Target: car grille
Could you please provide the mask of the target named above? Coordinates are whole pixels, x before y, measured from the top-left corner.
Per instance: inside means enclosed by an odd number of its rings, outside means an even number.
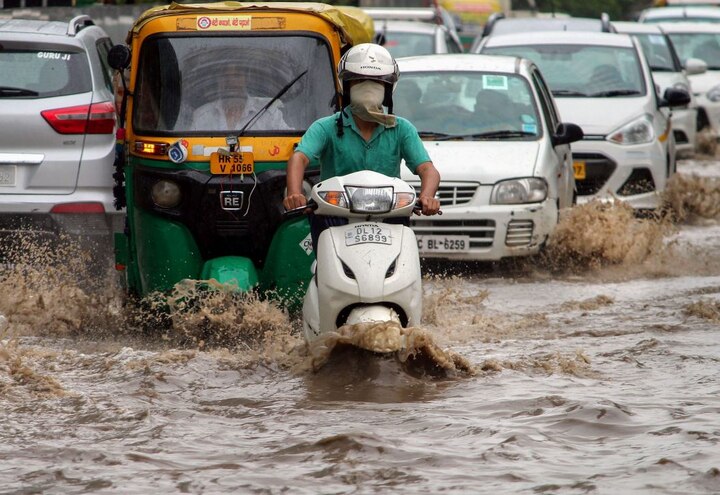
[[[585,161],[586,165],[586,178],[582,180],[576,180],[577,191],[579,196],[592,195],[598,193],[606,183],[618,165],[614,161],[602,154],[594,153],[573,153],[573,161]]]
[[[440,202],[441,207],[448,206],[455,206],[470,203],[476,191],[480,184],[476,182],[441,182],[436,197]],[[418,193],[419,193],[420,183],[411,183]]]
[[[468,235],[470,238],[470,248],[488,248],[492,246],[495,232],[495,221],[491,220],[453,220],[449,221],[439,220],[411,220],[411,227],[417,235]]]
[[[533,220],[511,220],[509,223],[507,228],[505,244],[511,247],[529,245],[532,239],[534,224]]]

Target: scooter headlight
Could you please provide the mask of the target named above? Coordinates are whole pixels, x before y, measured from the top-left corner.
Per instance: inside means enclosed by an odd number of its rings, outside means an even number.
[[[377,187],[373,188],[365,187],[353,187],[347,186],[346,190],[350,200],[350,208],[352,212],[358,213],[379,214],[386,213],[392,210],[394,201],[393,187]]]
[[[175,182],[166,180],[158,180],[153,186],[151,191],[152,199],[155,205],[162,208],[172,208],[178,205],[181,199],[181,194],[179,186]]]
[[[547,198],[548,190],[547,184],[544,179],[536,178],[522,178],[503,181],[496,184],[491,194],[491,204],[518,204],[542,202]]]

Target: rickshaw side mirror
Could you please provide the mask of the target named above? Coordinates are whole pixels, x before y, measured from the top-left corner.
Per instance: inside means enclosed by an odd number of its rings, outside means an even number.
[[[112,47],[108,53],[107,57],[107,61],[110,67],[116,70],[123,70],[127,68],[130,64],[131,55],[128,47],[124,45],[119,44]]]
[[[384,46],[386,42],[386,37],[384,32],[378,32],[374,34],[373,39],[373,43],[377,44],[381,46]]]

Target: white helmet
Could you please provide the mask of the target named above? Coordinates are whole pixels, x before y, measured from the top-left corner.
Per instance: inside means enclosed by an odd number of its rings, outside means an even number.
[[[388,84],[393,91],[399,76],[399,71],[398,66],[395,60],[387,49],[379,45],[371,43],[364,43],[355,46],[348,50],[342,57],[338,65],[338,77],[343,84],[348,81],[361,79],[366,80],[376,80]]]

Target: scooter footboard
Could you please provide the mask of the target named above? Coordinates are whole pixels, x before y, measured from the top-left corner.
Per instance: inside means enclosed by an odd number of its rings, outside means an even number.
[[[368,304],[384,304],[397,308],[402,323],[406,325],[419,325],[422,311],[421,277],[416,238],[412,230],[402,225],[373,222],[362,222],[326,229],[319,238],[317,271],[318,299],[323,302],[319,309],[321,332],[332,331],[344,322],[338,320],[341,315],[347,316],[346,307]]]

